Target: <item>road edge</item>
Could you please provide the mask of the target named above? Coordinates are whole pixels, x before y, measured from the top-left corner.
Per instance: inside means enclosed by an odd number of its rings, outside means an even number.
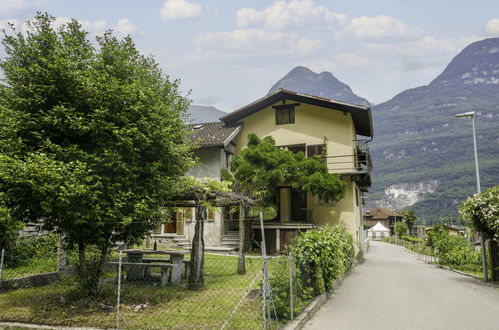
[[[319,308],[333,296],[338,287],[340,287],[345,278],[350,274],[352,270],[357,264],[355,263],[342,273],[340,277],[333,282],[333,291],[323,293],[314,298],[308,306],[293,320],[287,322],[281,329],[286,330],[297,330],[302,329],[306,322],[312,318]]]

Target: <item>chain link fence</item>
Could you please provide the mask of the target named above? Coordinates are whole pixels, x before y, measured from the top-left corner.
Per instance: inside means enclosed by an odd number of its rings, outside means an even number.
[[[65,256],[67,265],[57,268],[57,259],[61,254],[55,252],[48,257],[53,265],[47,272],[42,266],[37,274],[19,276],[19,266],[5,262],[16,258],[9,251],[3,250],[0,265],[0,327],[7,322],[18,322],[43,325],[127,329],[277,329],[298,315],[308,304],[314,295],[310,276],[306,270],[298,268],[292,255],[265,257],[255,254],[245,256],[246,274],[238,274],[238,255],[204,254],[203,275],[203,286],[197,290],[189,290],[192,262],[190,252],[185,250],[171,250],[136,249],[120,251],[114,249],[100,273],[97,255],[86,260],[85,269],[78,268],[78,257],[76,251],[68,250]],[[86,271],[86,282],[78,273]],[[34,263],[27,267],[37,268]]]

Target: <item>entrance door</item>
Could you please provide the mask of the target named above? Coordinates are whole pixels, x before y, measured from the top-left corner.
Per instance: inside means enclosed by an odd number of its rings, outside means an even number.
[[[306,222],[308,221],[307,212],[306,193],[299,191],[298,191],[291,189],[291,221],[297,221]]]

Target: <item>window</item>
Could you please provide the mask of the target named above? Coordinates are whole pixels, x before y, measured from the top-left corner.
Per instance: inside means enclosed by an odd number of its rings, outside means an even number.
[[[282,105],[276,105],[272,107],[276,110],[276,125],[293,124],[295,123],[295,107],[301,104],[299,103],[289,104],[285,104],[284,100]]]
[[[215,211],[211,210],[207,210],[207,221],[212,222],[215,220]]]
[[[179,221],[192,221],[193,214],[192,212],[192,208],[182,208],[178,210],[176,214],[176,220]]]
[[[285,108],[280,108],[276,109],[276,125],[290,124],[294,124],[295,122],[295,118],[294,107],[287,107]]]
[[[153,234],[161,234],[162,232],[162,225],[164,224],[159,224],[155,226],[153,230]]]
[[[305,154],[306,147],[305,149],[305,144],[297,144],[293,145],[287,145],[279,146],[277,147],[283,149],[287,149],[290,151],[294,153],[302,152]]]
[[[306,149],[307,151],[307,158],[310,158],[314,156],[321,156],[323,151],[323,145],[321,144],[317,144],[319,145],[307,145]]]

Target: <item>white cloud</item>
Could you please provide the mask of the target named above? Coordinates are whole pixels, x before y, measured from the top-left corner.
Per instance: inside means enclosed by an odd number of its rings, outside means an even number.
[[[336,33],[336,37],[354,36],[358,39],[374,39],[394,37],[399,38],[408,38],[420,36],[422,34],[422,30],[418,28],[413,28],[406,25],[403,21],[389,16],[380,15],[378,16],[370,17],[364,16],[352,19],[349,23],[347,27]]]
[[[211,33],[207,33],[200,35],[196,38],[196,42],[200,45],[207,48],[233,50],[246,52],[293,53],[304,55],[309,54],[322,47],[323,43],[320,39],[309,39],[301,38],[295,34],[288,34],[276,31],[268,31],[260,29],[242,29],[229,32],[225,31]]]
[[[341,25],[345,23],[347,19],[345,15],[336,13],[325,7],[317,5],[311,0],[296,0],[288,2],[282,1],[277,1],[272,5],[261,11],[250,8],[245,8],[238,10],[236,15],[237,19],[237,26],[243,28],[248,27],[267,26],[274,29],[283,29],[291,27],[316,26],[327,24],[334,24]]]
[[[495,35],[499,35],[499,19],[497,18],[496,18],[489,20],[486,24],[486,28],[487,32],[488,32]]]
[[[426,36],[417,40],[399,43],[390,43],[388,44],[372,43],[367,44],[364,46],[374,53],[380,55],[400,55],[412,57],[425,56],[439,54],[450,54],[457,53],[467,45],[475,41],[482,39],[482,37],[475,36],[460,38],[445,38],[439,39],[432,36]]]
[[[99,35],[105,32],[108,27],[107,22],[104,20],[93,21],[83,20],[77,20],[81,25],[83,30],[87,31],[90,35]],[[57,28],[69,23],[72,19],[68,17],[56,17],[52,27]],[[27,30],[27,26],[25,24],[25,30]]]
[[[202,12],[202,6],[197,3],[193,3],[183,0],[169,0],[164,2],[163,6],[160,10],[160,15],[163,20],[171,20],[193,18],[199,16]]]
[[[86,20],[77,20],[81,25],[83,30],[94,36],[102,35],[107,29],[112,29],[115,36],[119,38],[122,38],[128,35],[140,35],[144,33],[137,25],[127,18],[121,18],[115,25],[111,26],[107,21],[103,20],[92,21]],[[55,29],[59,28],[63,25],[70,23],[72,19],[68,17],[56,17],[52,25]],[[22,32],[25,33],[31,29],[27,23],[22,23]],[[0,21],[0,28],[7,26],[7,21]],[[18,27],[21,27],[18,20],[14,20]]]
[[[42,6],[46,2],[43,0],[0,0],[0,15],[9,15],[13,13],[21,11],[28,10]]]
[[[135,35],[139,34],[140,35],[144,34],[144,33],[137,25],[127,18],[121,18],[116,25],[112,28],[116,35],[120,37],[124,37],[128,35]]]

